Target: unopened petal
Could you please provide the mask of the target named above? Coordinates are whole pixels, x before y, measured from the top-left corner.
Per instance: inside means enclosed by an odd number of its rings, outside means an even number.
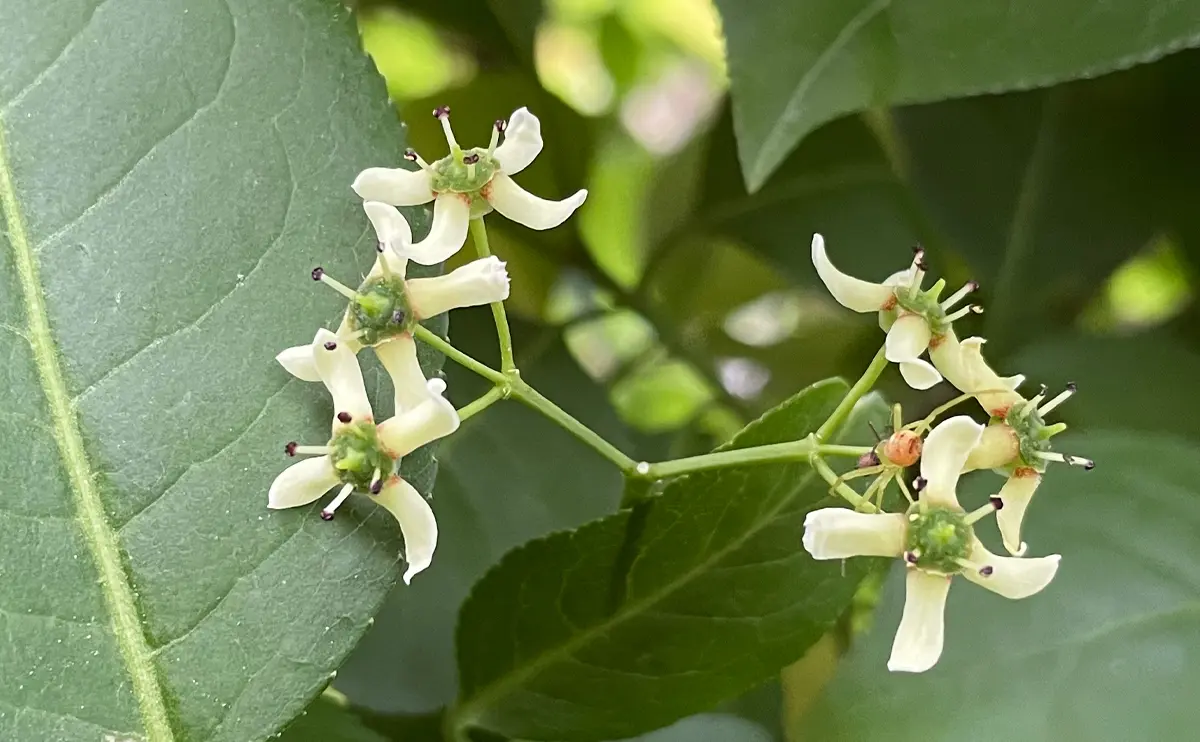
[[[924,672],[936,664],[943,650],[944,634],[944,608],[951,580],[948,576],[925,573],[918,569],[908,569],[906,579],[906,594],[902,617],[894,641],[888,667],[889,671],[912,672]]]
[[[926,439],[921,457],[921,476],[926,482],[926,487],[921,493],[922,500],[931,504],[959,508],[955,490],[957,482],[971,451],[977,444],[983,432],[983,427],[966,415],[947,418],[931,430]]]
[[[429,172],[424,170],[411,171],[399,168],[382,168],[376,167],[364,170],[356,178],[352,185],[354,192],[365,201],[377,201],[396,206],[406,206],[424,204],[434,199]]]
[[[523,107],[513,112],[508,121],[504,133],[504,139],[494,152],[494,156],[500,165],[501,172],[508,175],[513,175],[523,170],[533,161],[543,148],[539,119]]]
[[[898,363],[899,370],[906,383],[912,388],[918,390],[925,390],[933,387],[942,381],[942,377],[938,372],[935,367],[926,361],[920,358]]]
[[[312,382],[321,381],[313,356],[313,349],[311,344],[299,345],[284,350],[277,355],[276,359],[284,369],[294,376],[302,380]]]
[[[819,276],[836,301],[849,309],[859,312],[868,312],[880,310],[890,303],[894,296],[893,289],[889,286],[864,281],[843,273],[834,266],[827,256],[823,238],[820,234],[814,234],[811,245],[811,259]]]
[[[817,560],[839,559],[856,556],[883,556],[898,557],[903,550],[906,528],[905,517],[900,514],[872,514],[860,513],[844,508],[824,508],[808,512],[804,522],[803,547]]]
[[[435,265],[444,261],[455,254],[464,246],[469,228],[470,212],[469,199],[462,194],[446,193],[437,196],[434,205],[433,221],[429,232],[425,239],[409,246],[403,256],[423,265]]]
[[[1022,521],[1029,504],[1041,481],[1041,475],[1032,468],[1018,467],[998,493],[1001,508],[996,513],[997,522],[1006,550],[1017,556],[1024,554],[1027,547],[1021,538]]]
[[[527,192],[507,175],[498,172],[481,192],[484,197],[495,209],[506,217],[527,227],[537,230],[546,230],[562,224],[587,198],[587,190],[581,190],[561,201],[552,201],[540,198]]]
[[[1019,440],[1014,430],[1005,423],[992,423],[985,428],[977,444],[970,454],[965,465],[965,471],[1002,468],[1012,463],[1019,454]]]
[[[408,280],[409,300],[418,317],[426,319],[453,309],[486,304],[505,300],[509,297],[510,280],[504,263],[494,256],[488,256],[468,263],[443,276]]]
[[[403,333],[375,346],[375,352],[391,378],[394,390],[395,415],[413,409],[430,397],[426,384],[426,380],[419,363],[415,341],[411,334]]]
[[[281,509],[306,505],[316,500],[340,482],[329,455],[302,460],[288,467],[276,478],[269,489],[268,500],[268,507],[272,509]]]
[[[322,329],[318,331],[312,347],[316,366],[321,379],[333,398],[336,428],[337,415],[348,413],[354,422],[372,419],[372,413],[361,370],[353,349],[330,331]]]
[[[1061,558],[1058,554],[1037,558],[1002,557],[991,553],[976,539],[970,559],[984,569],[967,569],[962,574],[965,578],[1002,596],[1012,599],[1022,599],[1038,593],[1049,584],[1057,572]]]
[[[405,256],[410,248],[412,241],[411,229],[406,219],[394,206],[378,201],[364,201],[363,206],[364,210],[373,226],[378,242],[401,256]]]
[[[400,525],[405,544],[405,560],[408,565],[403,577],[405,583],[410,584],[412,577],[430,566],[437,542],[437,525],[433,512],[428,503],[412,485],[399,477],[392,477],[374,499],[394,516]]]
[[[377,430],[381,442],[394,456],[403,456],[433,441],[453,433],[460,425],[458,413],[452,404],[442,396],[446,383],[440,379],[430,379],[426,385],[430,397],[415,407],[379,424]]]

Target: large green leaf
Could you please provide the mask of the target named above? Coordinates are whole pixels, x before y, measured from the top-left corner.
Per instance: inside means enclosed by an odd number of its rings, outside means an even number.
[[[4,682],[0,695],[0,739],[198,739],[243,742],[268,738],[315,696],[356,641],[397,577],[401,542],[393,519],[364,500],[329,524],[309,510],[267,512],[266,487],[287,462],[280,447],[290,439],[318,442],[329,433],[330,405],[322,388],[292,380],[272,359],[278,349],[310,339],[318,324],[335,321],[344,301],[307,279],[314,264],[351,280],[375,257],[365,220],[348,186],[358,168],[399,161],[405,143],[382,86],[359,49],[353,21],[344,7],[324,1],[59,0],[0,4],[0,199],[6,228],[0,239],[0,328],[7,339],[5,428],[0,438],[0,469],[9,483],[0,530]],[[435,470],[428,454],[406,459],[406,473],[427,490]]]
[[[784,160],[796,143],[819,125],[839,115],[877,105],[931,101],[999,91],[1040,87],[1149,61],[1200,41],[1200,5],[1190,2],[1119,2],[1098,6],[1090,0],[1062,0],[1052,3],[1035,0],[918,0],[910,3],[887,0],[818,0],[800,3],[789,0],[716,0],[724,21],[741,161],[747,184],[755,191]]]
[[[705,709],[771,677],[818,639],[846,606],[867,565],[861,561],[844,574],[839,565],[813,562],[799,547],[802,520],[808,511],[829,500],[826,486],[802,463],[719,470],[674,480],[662,494],[574,531],[555,534],[512,551],[473,590],[460,615],[458,642],[462,697],[453,712],[456,726],[481,726],[510,736],[530,739],[595,740],[631,736]],[[820,424],[847,390],[843,381],[831,380],[810,387],[741,432],[728,447],[742,447],[801,438]]]
[[[822,703],[812,712],[804,739],[837,741],[885,738],[899,742],[1002,741],[1188,739],[1200,723],[1200,711],[1192,691],[1200,681],[1200,553],[1195,544],[1200,521],[1200,456],[1194,443],[1172,437],[1113,431],[1078,438],[1070,445],[1086,449],[1098,461],[1095,474],[1059,469],[1050,472],[1031,508],[1027,536],[1034,554],[1061,552],[1064,561],[1056,579],[1043,593],[1023,601],[1007,601],[966,582],[955,583],[947,606],[946,652],[937,666],[922,676],[890,675],[884,667],[903,599],[902,579],[891,581],[870,632],[851,652]]]

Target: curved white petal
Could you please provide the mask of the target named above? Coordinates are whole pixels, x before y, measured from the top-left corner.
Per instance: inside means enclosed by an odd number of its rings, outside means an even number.
[[[400,256],[405,256],[409,250],[412,243],[412,234],[410,226],[404,217],[394,206],[378,201],[364,201],[363,206],[364,210],[373,226],[378,242],[393,251]]]
[[[920,357],[928,347],[931,336],[929,324],[922,316],[914,314],[904,314],[896,319],[889,330],[885,342],[885,357],[892,362],[912,361]]]
[[[284,369],[294,376],[302,380],[312,382],[321,381],[313,356],[313,349],[311,343],[288,348],[278,354],[276,359]]]
[[[967,579],[1004,597],[1012,599],[1021,599],[1038,593],[1049,584],[1057,572],[1061,558],[1058,554],[1037,558],[1002,557],[992,554],[976,538],[970,557],[971,561],[984,567],[990,567],[990,574],[985,575],[982,571],[967,569],[961,574]]]
[[[936,367],[949,382],[964,393],[973,395],[988,414],[1002,417],[1013,404],[1022,401],[1022,397],[1014,390],[1023,377],[1001,377],[988,365],[981,352],[981,348],[985,340],[976,336],[959,342],[952,329],[932,341],[930,351],[930,357]]]
[[[373,419],[372,413],[363,378],[354,350],[330,331],[323,329],[317,332],[312,348],[318,374],[333,398],[335,427],[339,425],[337,414],[348,413],[354,422]]]
[[[425,378],[418,359],[416,343],[411,334],[403,333],[375,346],[375,352],[391,378],[394,389],[394,414],[398,415],[404,412],[415,408],[430,397]]]
[[[523,106],[512,113],[508,120],[503,142],[498,146],[493,155],[500,165],[501,172],[509,175],[513,175],[523,170],[533,161],[543,148],[543,141],[541,136],[540,121]]]
[[[412,171],[399,168],[384,168],[374,167],[362,171],[353,182],[352,188],[359,197],[367,201],[377,201],[396,206],[406,206],[424,204],[434,198],[429,171],[422,170]]]
[[[811,245],[811,259],[819,276],[836,301],[849,309],[859,312],[868,312],[880,310],[894,298],[893,289],[886,285],[872,283],[858,279],[843,273],[834,266],[827,256],[823,236],[814,233]]]
[[[942,376],[937,372],[936,368],[926,361],[920,358],[898,363],[898,367],[903,378],[910,387],[917,390],[925,390],[933,387],[942,381]]]
[[[393,515],[399,523],[405,543],[405,560],[408,565],[403,577],[405,583],[410,584],[412,577],[430,566],[436,546],[438,532],[434,514],[428,503],[412,485],[399,477],[392,477],[379,494],[372,497]]]
[[[470,202],[468,197],[462,194],[444,193],[437,196],[434,205],[433,221],[429,233],[422,241],[410,245],[401,255],[423,265],[435,265],[444,261],[458,252],[464,246],[468,232],[470,216]]]
[[[1006,549],[1012,554],[1019,556],[1025,553],[1027,546],[1021,539],[1021,530],[1023,518],[1027,508],[1041,481],[1041,475],[1031,468],[1019,467],[1001,489],[997,496],[1000,500],[1002,507],[996,512],[997,523]]]
[[[844,508],[825,508],[812,511],[807,514],[804,523],[803,547],[817,560],[839,559],[856,556],[883,556],[898,557],[903,550],[906,530],[905,516],[901,514],[872,514],[860,513]]]
[[[430,379],[426,385],[430,395],[428,399],[415,407],[379,424],[377,430],[380,441],[396,456],[401,457],[424,445],[453,433],[460,425],[458,413],[452,404],[442,396],[446,383],[440,379]]]
[[[587,190],[581,190],[569,197],[560,201],[550,201],[530,194],[504,173],[497,173],[480,193],[495,209],[506,217],[527,227],[537,230],[546,230],[560,225],[584,202],[588,194]]]
[[[942,652],[944,639],[944,608],[951,580],[949,576],[929,574],[917,569],[909,569],[906,578],[906,594],[902,617],[896,633],[888,666],[889,671],[924,672],[936,664]]]
[[[272,509],[290,508],[309,504],[320,497],[338,484],[340,480],[329,456],[322,456],[302,460],[288,467],[273,481],[268,494],[268,507]]]
[[[987,426],[982,433],[979,441],[969,454],[964,470],[969,471],[984,469],[995,469],[1004,467],[1012,463],[1019,453],[1019,440],[1014,430],[1005,423],[994,423]]]
[[[443,276],[408,280],[407,284],[409,300],[414,311],[419,318],[426,319],[450,310],[502,301],[508,298],[510,289],[510,280],[504,263],[494,256],[488,256],[468,263]]]
[[[926,487],[921,493],[921,499],[931,504],[957,508],[956,485],[970,452],[977,444],[983,432],[983,426],[964,415],[946,419],[930,431],[924,445],[921,461],[921,476],[926,482]]]

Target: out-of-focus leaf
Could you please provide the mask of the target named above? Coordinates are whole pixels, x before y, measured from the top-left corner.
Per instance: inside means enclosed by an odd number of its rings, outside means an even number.
[[[362,209],[347,187],[359,169],[400,158],[404,136],[345,7],[322,0],[280,2],[127,0],[79,2],[0,3],[0,312],[5,341],[5,426],[0,436],[0,469],[9,483],[0,525],[0,571],[4,576],[0,738],[8,740],[194,739],[235,742],[266,739],[304,709],[357,641],[399,574],[400,535],[394,519],[362,496],[325,524],[311,508],[268,512],[266,489],[287,463],[282,447],[286,441],[325,442],[333,410],[322,387],[292,380],[272,358],[281,348],[310,340],[316,327],[336,321],[345,301],[307,279],[314,264],[352,282],[375,258]],[[431,454],[406,456],[405,471],[427,493],[435,471]],[[428,225],[422,211],[409,211],[419,235]]]
[[[310,705],[301,716],[292,722],[279,737],[279,742],[388,742],[387,738],[369,728],[351,709],[324,694]],[[418,742],[414,738],[405,742]]]
[[[453,701],[456,687],[453,634],[458,609],[476,579],[510,549],[527,540],[613,512],[622,489],[618,470],[535,412],[512,401],[502,402],[466,422],[438,453],[441,467],[434,502],[440,529],[438,553],[431,568],[407,590],[397,590],[370,631],[339,673],[336,686],[356,703],[383,712],[425,712]],[[584,376],[558,339],[536,349],[540,330],[518,322],[513,329],[523,376],[539,390],[623,449],[629,450],[627,435],[612,411],[603,390]],[[494,361],[496,339],[490,312],[482,308],[455,312],[451,338],[461,349],[485,361]],[[470,372],[448,367],[451,397],[460,407],[487,389]]]
[[[532,59],[534,34],[543,13],[543,0],[352,0],[349,4],[357,9],[374,9],[382,7],[397,7],[420,16],[469,43],[482,63],[489,67],[517,64],[531,65]]]
[[[923,675],[901,677],[887,672],[885,664],[903,599],[903,580],[894,573],[871,631],[849,654],[823,701],[809,715],[804,740],[834,741],[886,738],[898,742],[949,742],[968,738],[976,742],[1090,740],[1186,739],[1200,723],[1200,710],[1190,689],[1200,684],[1200,553],[1195,544],[1200,522],[1200,452],[1193,441],[1128,431],[1094,433],[1062,444],[1086,449],[1099,461],[1093,474],[1062,468],[1050,472],[1031,506],[1026,533],[1033,554],[1060,552],[1064,558],[1056,579],[1039,595],[1013,602],[957,579],[948,601],[945,652],[938,665]]]
[[[554,740],[596,740],[637,734],[706,708],[771,677],[822,636],[849,601],[869,563],[863,559],[843,573],[839,564],[813,562],[799,547],[800,524],[808,511],[830,501],[825,484],[803,464],[795,463],[700,472],[674,481],[658,496],[573,531],[550,535],[511,552],[475,587],[462,612],[457,636],[463,693],[454,714],[455,727],[481,726],[514,737]],[[845,382],[830,380],[808,388],[742,431],[726,449],[799,439],[818,426],[845,393]]]
[[[1200,42],[1200,5],[1164,0],[1098,6],[1090,0],[1061,0],[1052,4],[1037,0],[929,0],[897,3],[890,0],[821,0],[799,3],[788,0],[716,0],[724,21],[741,162],[751,191],[761,187],[803,137],[823,123],[841,114],[873,106],[920,102],[1044,86],[1149,61]]]

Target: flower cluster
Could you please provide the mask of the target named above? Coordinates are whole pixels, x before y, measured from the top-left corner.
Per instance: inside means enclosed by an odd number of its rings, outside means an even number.
[[[508,119],[495,122],[489,147],[461,150],[450,127],[448,107],[434,110],[445,132],[451,153],[430,165],[410,149],[405,155],[419,170],[368,168],[351,185],[376,233],[378,256],[371,270],[354,289],[316,267],[310,277],[334,289],[349,301],[337,331],[319,330],[312,342],[283,350],[276,358],[289,373],[303,380],[323,383],[333,399],[334,414],[330,439],[322,445],[286,444],[288,456],[310,456],[283,471],[269,488],[268,507],[285,509],[309,504],[336,487],[338,495],[320,512],[325,521],[333,518],[338,507],[354,492],[366,492],[398,520],[405,542],[406,582],[430,564],[437,542],[437,524],[427,500],[399,475],[401,457],[454,432],[461,424],[457,411],[443,396],[446,386],[441,378],[426,379],[418,361],[413,331],[419,322],[454,309],[504,301],[509,296],[509,277],[504,263],[492,256],[483,257],[436,278],[406,278],[407,263],[436,266],[464,247],[470,222],[494,210],[533,229],[548,229],[562,223],[587,198],[584,190],[561,202],[546,201],[524,191],[509,177],[527,167],[542,149],[540,122],[523,107]],[[365,347],[372,347],[393,382],[395,416],[376,424],[356,354]],[[423,204],[433,200],[433,224],[424,240],[414,243],[410,226],[396,206]]]
[[[957,308],[978,286],[972,281],[942,301],[943,280],[924,290],[925,266],[919,247],[910,267],[877,284],[843,274],[829,261],[821,235],[813,235],[812,260],[821,279],[839,304],[859,312],[877,312],[881,328],[887,333],[884,351],[887,360],[896,363],[905,381],[916,390],[929,389],[945,379],[964,394],[952,404],[973,397],[990,418],[986,425],[960,415],[932,426],[932,421],[948,404],[923,421],[903,427],[896,412],[893,435],[860,460],[860,469],[844,477],[879,476],[861,501],[870,513],[830,507],[808,513],[802,544],[815,559],[838,559],[863,555],[900,557],[907,567],[906,602],[887,667],[895,671],[921,672],[933,666],[942,653],[945,599],[953,576],[957,575],[1010,599],[1024,598],[1043,590],[1057,573],[1060,555],[1026,559],[1027,544],[1021,539],[1022,520],[1050,461],[1091,469],[1093,461],[1051,450],[1051,438],[1066,429],[1065,423],[1047,424],[1045,417],[1076,392],[1073,384],[1049,400],[1044,387],[1029,400],[1017,391],[1025,378],[999,376],[981,355],[982,338],[957,339],[952,323],[982,309],[974,305]],[[1007,482],[981,507],[968,512],[960,505],[955,489],[962,474],[987,468],[1003,475]],[[994,512],[1008,557],[991,553],[973,532],[975,523]],[[883,513],[870,499],[883,503],[882,490],[894,478],[909,503],[904,513]],[[919,459],[921,472],[910,490],[898,473]]]

